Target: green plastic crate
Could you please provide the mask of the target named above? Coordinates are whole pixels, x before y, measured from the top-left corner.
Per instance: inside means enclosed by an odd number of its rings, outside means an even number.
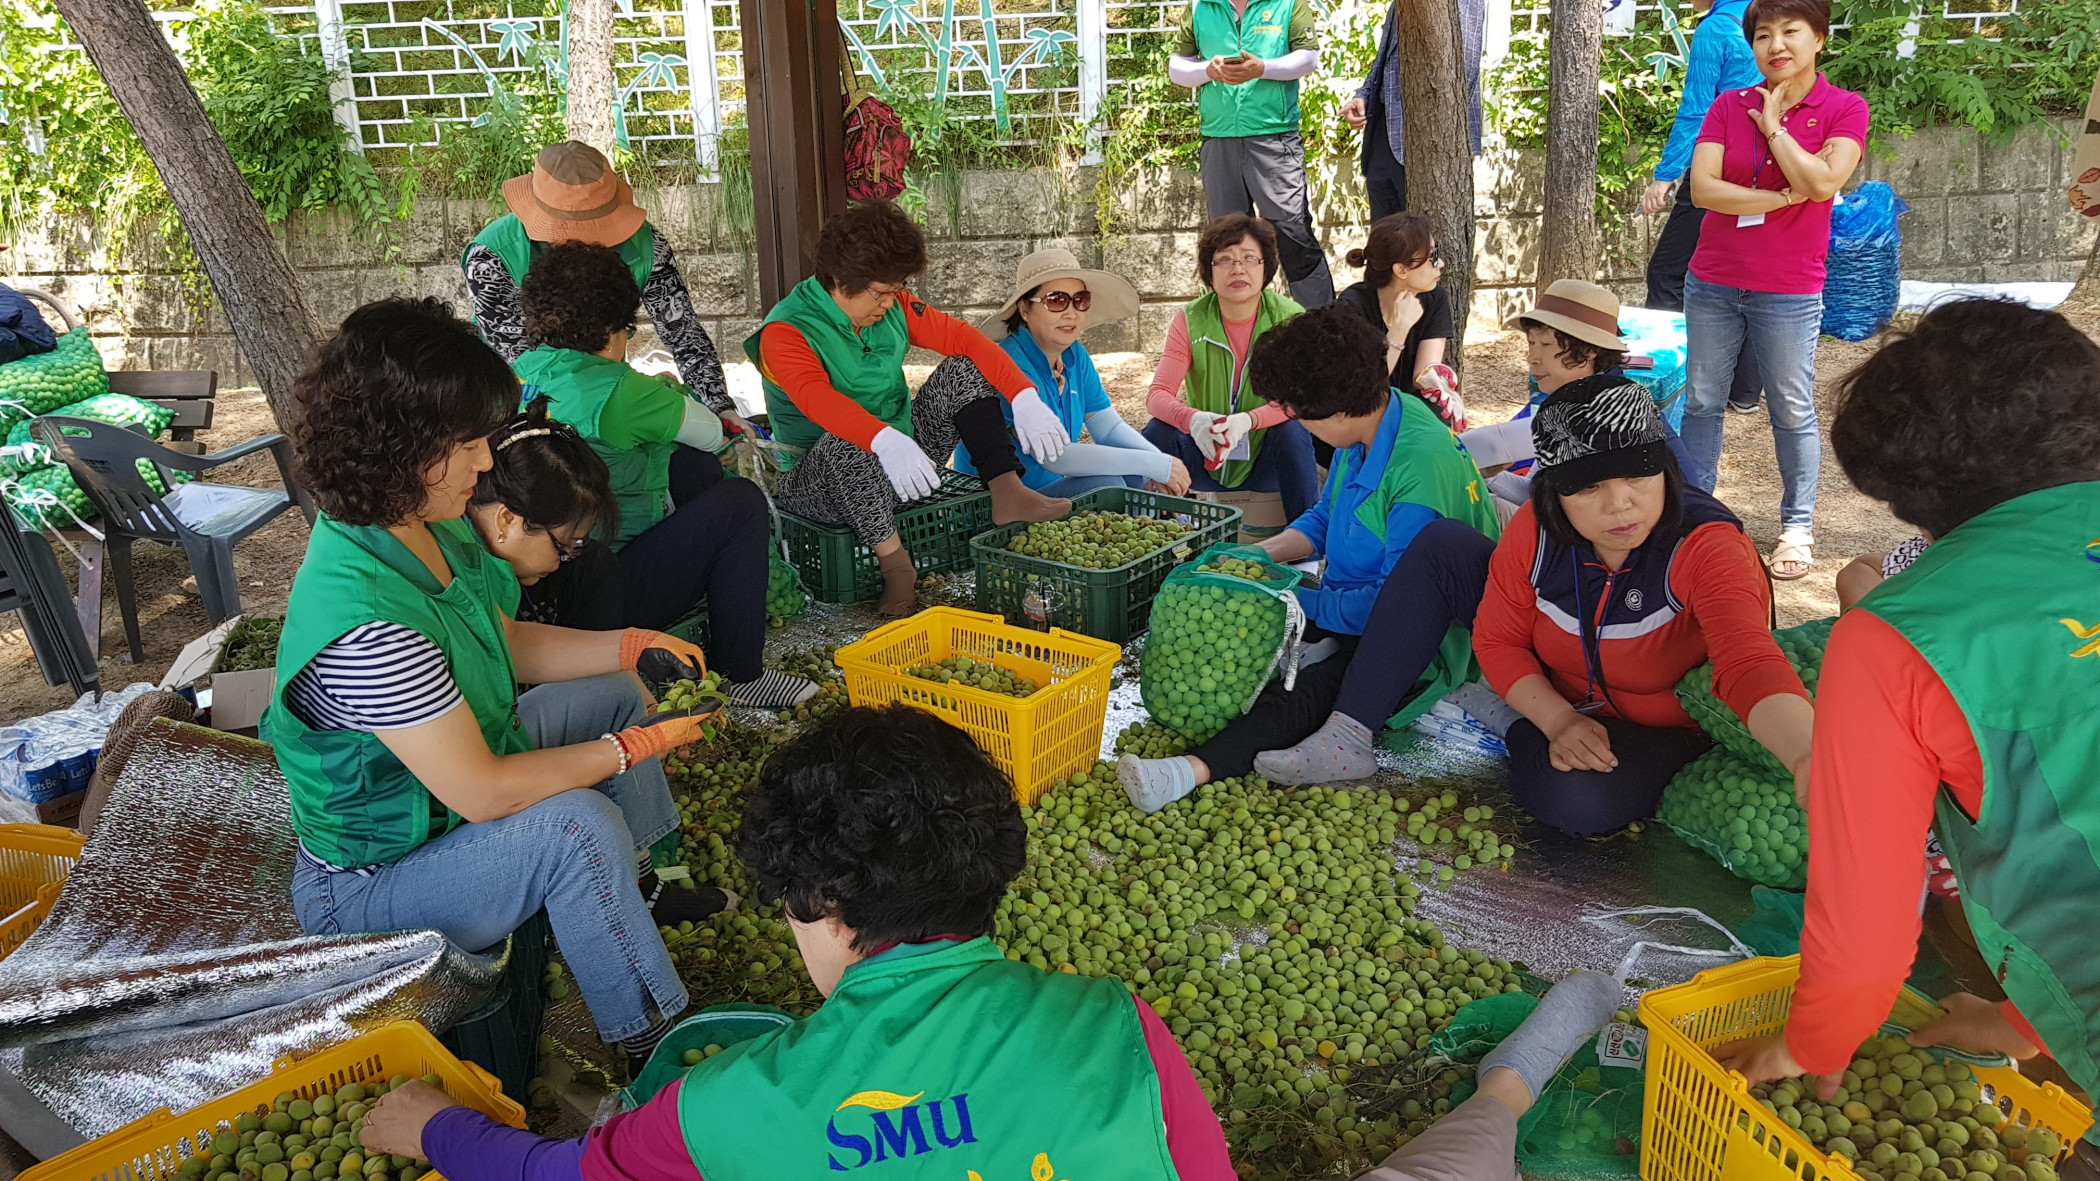
[[[494,993],[482,1005],[437,1037],[441,1044],[463,1060],[475,1063],[495,1076],[506,1094],[524,1102],[531,1078],[538,1072],[539,1044],[546,1005],[543,980],[549,956],[552,926],[544,909],[527,920],[513,934],[512,957]]]
[[[1059,627],[1121,645],[1147,628],[1152,600],[1170,570],[1212,545],[1236,537],[1242,516],[1240,508],[1123,487],[1106,487],[1082,494],[1074,500],[1074,512],[1101,511],[1182,517],[1195,526],[1194,532],[1119,567],[1097,570],[1014,553],[1003,547],[1027,525],[1013,524],[978,534],[970,543],[975,565],[978,609],[1003,615],[1012,625],[1035,628]]]
[[[970,537],[992,526],[990,497],[976,477],[944,469],[939,491],[899,509],[895,517],[899,534],[921,576],[967,568],[971,560]],[[789,560],[801,575],[809,592],[820,601],[831,603],[862,602],[878,598],[884,586],[874,552],[859,542],[849,527],[820,524],[784,511],[779,514]]]

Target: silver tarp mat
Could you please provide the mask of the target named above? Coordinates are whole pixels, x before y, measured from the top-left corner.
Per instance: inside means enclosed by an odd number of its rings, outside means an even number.
[[[268,1075],[276,1059],[304,1056],[400,1018],[443,1030],[489,995],[508,956],[507,944],[486,955],[463,953],[433,931],[308,937],[298,928],[289,897],[296,848],[285,785],[267,745],[211,730],[159,720],[139,742],[52,914],[0,968],[0,1123],[29,1150],[45,1157],[165,1107],[181,1111]]]

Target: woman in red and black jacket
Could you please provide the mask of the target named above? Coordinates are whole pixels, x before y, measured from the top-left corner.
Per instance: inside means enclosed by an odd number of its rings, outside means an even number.
[[[1813,715],[1804,687],[1768,631],[1769,588],[1755,548],[1733,513],[1684,481],[1649,393],[1621,375],[1603,374],[1563,385],[1540,407],[1533,428],[1540,464],[1531,501],[1510,520],[1491,561],[1488,588],[1472,632],[1479,662],[1492,687],[1524,717],[1508,731],[1513,801],[1546,823],[1576,835],[1604,834],[1651,814],[1665,786],[1681,767],[1711,746],[1672,692],[1683,673],[1712,658],[1715,693],[1747,722],[1752,733],[1803,782]]]

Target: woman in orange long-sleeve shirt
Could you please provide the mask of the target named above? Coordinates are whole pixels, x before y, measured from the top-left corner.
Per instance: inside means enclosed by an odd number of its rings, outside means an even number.
[[[848,525],[879,561],[884,587],[877,611],[890,616],[909,615],[916,607],[916,569],[897,532],[896,508],[934,493],[958,443],[968,450],[979,478],[991,494],[994,523],[1053,520],[1070,513],[1071,501],[1045,497],[1023,484],[1014,441],[1040,462],[1055,460],[1069,441],[1063,424],[1007,354],[975,328],[931,307],[904,286],[926,267],[925,239],[915,224],[892,205],[875,201],[836,215],[819,232],[815,272],[778,303],[744,347],[764,379],[770,428],[788,453],[779,495],[784,508],[814,520]],[[948,356],[915,394],[904,379],[903,362],[913,346]],[[1012,427],[999,404],[1001,398],[1012,404]]]
[[[1918,850],[1934,830],[1959,876],[1961,904],[1982,955],[2011,999],[1998,1005],[1964,993],[1942,1000],[1949,1016],[1911,1035],[1913,1045],[1948,1043],[2028,1057],[2046,1049],[2089,1094],[2100,1091],[2100,959],[2091,951],[2100,916],[2100,821],[2100,579],[2100,348],[2060,316],[2010,303],[1967,300],[1938,308],[1849,377],[1832,431],[1833,450],[1854,484],[1936,539],[1912,566],[1876,587],[1832,629],[1821,678],[1808,807],[1811,844],[1801,969],[1785,1033],[1724,1049],[1720,1059],[1755,1081],[1810,1072],[1830,1095],[1859,1043],[1885,1019],[1916,953],[1927,867]]]

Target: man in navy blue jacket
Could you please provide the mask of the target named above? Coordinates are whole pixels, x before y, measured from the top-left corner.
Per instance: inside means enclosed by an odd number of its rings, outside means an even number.
[[[25,356],[51,351],[55,346],[55,336],[34,304],[27,298],[4,284],[0,284],[0,363],[12,362]]]

